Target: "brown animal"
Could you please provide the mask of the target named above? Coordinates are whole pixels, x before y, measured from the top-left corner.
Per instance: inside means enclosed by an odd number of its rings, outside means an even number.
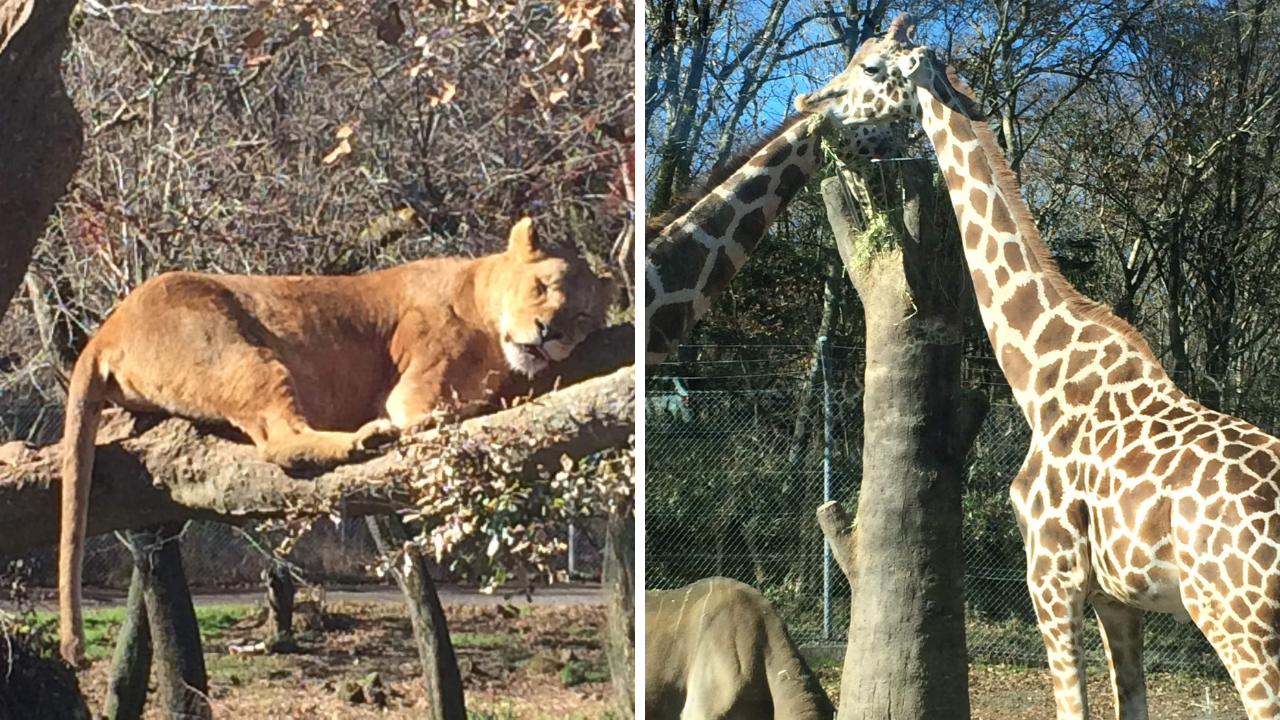
[[[169,272],[143,283],[112,312],[82,352],[72,373],[65,421],[60,556],[60,639],[62,656],[72,663],[82,660],[81,573],[96,430],[103,405],[107,400],[131,411],[160,412],[196,420],[228,423],[248,436],[262,457],[289,470],[318,470],[361,457],[428,413],[443,410],[458,416],[472,415],[496,400],[495,391],[513,373],[532,375],[568,355],[584,337],[603,326],[605,311],[613,296],[611,283],[595,275],[577,253],[547,247],[536,237],[530,219],[513,226],[507,251],[479,258],[432,258],[358,276],[241,276]]]
[[[830,720],[835,712],[830,700],[789,637],[784,624],[767,599],[752,587],[730,579],[715,576],[676,590],[647,592],[645,599],[645,717],[649,720],[715,720],[726,718],[794,720]]]

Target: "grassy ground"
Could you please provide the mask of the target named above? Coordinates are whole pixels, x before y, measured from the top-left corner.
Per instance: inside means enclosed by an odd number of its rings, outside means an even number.
[[[113,650],[116,635],[125,615],[125,607],[85,610],[84,615],[84,626],[87,646],[86,653],[91,659],[109,658]],[[232,629],[256,609],[248,605],[213,605],[196,607],[195,611],[201,636],[205,643],[219,639],[226,632]],[[42,623],[56,623],[57,612],[37,611],[36,620]]]
[[[214,717],[273,718],[407,718],[420,716],[424,702],[411,631],[403,606],[383,603],[338,602],[327,606],[319,617],[301,611],[294,624],[311,628],[300,633],[301,652],[287,655],[230,654],[227,647],[261,640],[266,632],[264,612],[248,604],[196,608],[204,645]],[[609,718],[609,676],[601,644],[605,608],[590,606],[444,606],[463,678],[469,713],[473,718]],[[124,614],[122,608],[86,612],[86,629],[91,667],[81,675],[81,686],[93,707],[102,707],[114,639]],[[354,685],[367,679],[376,672],[386,694],[385,703],[353,703],[344,697]]]

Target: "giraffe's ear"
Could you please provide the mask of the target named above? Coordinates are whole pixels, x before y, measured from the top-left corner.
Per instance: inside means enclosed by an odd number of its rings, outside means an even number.
[[[903,76],[909,78],[918,70],[921,65],[922,59],[922,50],[924,45],[911,51],[901,56],[897,62],[898,67]]]
[[[533,226],[531,218],[525,217],[520,220],[512,227],[509,238],[508,252],[527,261],[532,261],[543,255],[543,247]]]

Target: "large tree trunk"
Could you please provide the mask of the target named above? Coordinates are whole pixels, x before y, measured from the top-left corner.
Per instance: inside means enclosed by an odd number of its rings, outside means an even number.
[[[838,248],[864,307],[866,326],[865,424],[863,474],[857,518],[857,540],[845,569],[852,585],[850,629],[841,685],[840,720],[898,718],[965,719],[969,717],[964,619],[960,497],[963,461],[985,411],[985,402],[964,395],[960,385],[962,309],[970,306],[958,235],[949,205],[938,206],[929,165],[911,162],[903,170],[903,194],[903,207],[889,205],[862,188],[860,215],[871,220],[859,228],[840,178],[824,181],[822,192]]]
[[[142,571],[143,589],[155,663],[160,708],[166,716],[178,718],[208,718],[212,716],[208,696],[207,677],[194,608],[181,560],[180,537],[184,523],[171,523],[151,529],[129,532],[129,540]]]
[[[21,284],[32,253],[58,198],[62,195],[80,159],[82,146],[81,120],[67,94],[60,72],[61,57],[67,46],[67,21],[75,0],[0,0],[0,123],[0,318],[4,315],[13,296]]]
[[[425,561],[416,545],[409,542],[398,517],[390,514],[366,517],[367,524],[384,562],[389,564],[391,573],[400,588],[405,599],[423,671],[423,685],[428,701],[431,720],[466,720],[465,702],[460,674],[442,606]]]
[[[606,640],[606,653],[614,691],[614,706],[622,718],[634,718],[635,666],[635,601],[634,574],[635,552],[635,520],[633,511],[629,509],[624,512],[612,514],[609,519],[607,532],[604,565],[604,584],[609,592],[609,610]]]

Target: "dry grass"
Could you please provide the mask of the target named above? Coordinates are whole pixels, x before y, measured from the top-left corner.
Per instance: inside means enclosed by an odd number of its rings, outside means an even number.
[[[417,659],[403,605],[343,602],[328,607],[324,619],[326,632],[302,635],[302,652],[295,655],[227,655],[227,645],[260,638],[262,633],[250,616],[204,643],[215,718],[420,718],[424,699],[419,681]],[[608,712],[610,692],[600,636],[606,623],[605,608],[581,606],[522,606],[523,613],[493,606],[446,606],[445,610],[463,674],[469,714],[473,717],[559,718],[564,717],[598,718]],[[389,694],[386,708],[346,702],[336,691],[345,680],[358,681],[377,671]],[[557,659],[571,655],[581,673],[574,680],[591,679],[567,687],[559,672],[538,672],[529,668],[529,659],[539,654]],[[101,658],[82,677],[81,686],[93,708],[102,706],[109,660]],[[162,717],[153,708],[144,717]]]

